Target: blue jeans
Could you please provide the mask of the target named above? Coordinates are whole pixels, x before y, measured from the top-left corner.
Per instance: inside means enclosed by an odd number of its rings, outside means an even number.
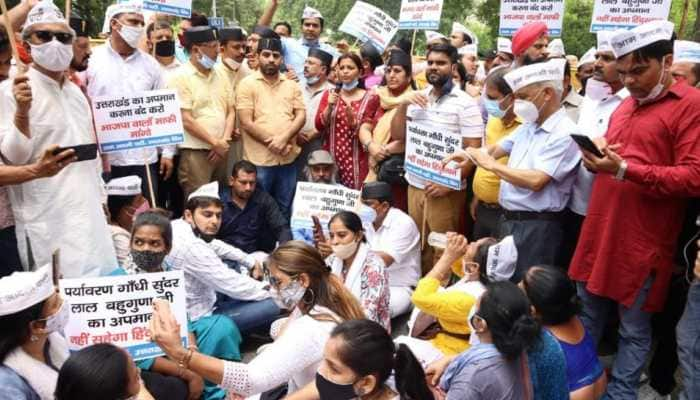
[[[297,179],[297,172],[295,163],[293,161],[291,164],[275,166],[257,166],[257,181],[262,187],[262,189],[272,196],[276,201],[285,217],[290,219],[291,215],[291,207],[295,191]]]
[[[577,282],[577,291],[583,305],[581,319],[584,326],[592,336],[595,344],[599,343],[609,312],[616,309],[620,318],[618,350],[612,369],[612,377],[608,385],[603,399],[628,400],[636,400],[640,377],[650,350],[652,341],[651,313],[642,310],[652,283],[652,277],[647,279],[631,307],[627,307],[611,299],[595,295],[586,290],[585,283]]]
[[[700,281],[696,279],[689,289],[686,307],[682,317],[677,327],[677,335],[679,363],[683,378],[683,389],[680,395],[680,400],[695,400],[700,399]]]
[[[227,298],[220,298],[216,305],[215,314],[222,314],[227,316],[233,320],[240,331],[241,335],[245,336],[254,332],[269,332],[269,328],[272,322],[280,317],[280,309],[272,299],[268,299],[259,301],[246,301]]]

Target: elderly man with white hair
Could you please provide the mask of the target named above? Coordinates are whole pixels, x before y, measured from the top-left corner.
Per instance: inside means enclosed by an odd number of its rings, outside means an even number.
[[[67,79],[65,73],[73,57],[73,42],[75,35],[58,8],[51,2],[45,1],[36,5],[29,13],[22,32],[24,46],[34,60],[27,73],[16,76],[12,85],[4,86],[0,93],[0,150],[5,162],[14,165],[36,163],[44,154],[46,148],[57,143],[61,147],[95,144],[95,140],[89,104],[78,87]],[[100,275],[117,267],[117,261],[101,205],[101,190],[100,167],[94,151],[93,159],[71,164],[52,179],[38,179],[9,187],[10,202],[16,222],[17,242],[22,263],[25,269],[33,265],[41,265],[51,262],[53,251],[61,249],[62,274],[68,278]]]
[[[485,170],[495,173],[501,180],[499,203],[503,208],[503,215],[500,222],[501,236],[513,235],[519,253],[514,281],[519,281],[529,267],[542,264],[555,264],[558,248],[561,243],[563,211],[568,203],[578,164],[581,158],[579,150],[569,135],[578,132],[576,125],[568,118],[561,104],[563,74],[566,60],[556,59],[545,63],[539,63],[515,69],[504,77],[513,90],[515,98],[514,112],[524,122],[518,129],[495,145],[480,149],[472,148],[455,153],[446,160],[454,159],[464,163],[470,160]],[[507,166],[496,161],[507,154],[509,158]]]

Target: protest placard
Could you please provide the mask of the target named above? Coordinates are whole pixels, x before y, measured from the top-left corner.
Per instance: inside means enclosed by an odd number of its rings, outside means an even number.
[[[380,9],[370,4],[358,0],[351,9],[339,28],[340,31],[347,33],[357,38],[362,42],[371,42],[378,50],[383,51],[391,40],[398,29],[398,22]]]
[[[443,168],[442,160],[462,147],[462,138],[459,132],[450,130],[423,119],[412,121],[407,121],[407,132],[405,154],[405,170],[423,179],[457,190],[461,190],[461,169],[449,165]]]
[[[318,217],[321,225],[325,228],[333,215],[342,210],[354,210],[358,205],[360,195],[360,191],[349,189],[340,185],[334,185],[306,182],[298,182],[292,207],[291,227],[294,229],[313,229],[312,215]]]
[[[97,97],[92,100],[92,104],[95,126],[100,147],[102,153],[108,153],[132,149],[176,144],[184,142],[184,133],[178,96],[175,90],[156,90],[125,96],[107,96]]]
[[[630,29],[638,25],[654,20],[666,20],[669,15],[671,4],[671,0],[595,0],[590,30],[592,32],[604,30]]]
[[[150,341],[150,332],[148,325],[152,315],[152,302],[154,298],[161,298],[170,301],[172,311],[180,326],[180,335],[186,347],[188,339],[184,275],[182,271],[170,271],[170,272],[88,278],[64,279],[60,281],[60,288],[65,301],[69,304],[70,319],[64,333],[69,345],[69,350],[79,350],[95,343],[111,343],[128,351],[135,360],[158,357],[164,355],[158,345]]]
[[[399,19],[399,29],[435,30],[439,29],[441,15],[443,4],[443,0],[402,0]]]
[[[172,15],[180,17],[188,18],[191,16],[192,4],[192,0],[143,0],[143,9],[157,12],[159,13]]]
[[[564,11],[564,0],[501,0],[500,11],[499,36],[511,36],[521,27],[526,24],[536,22],[544,22],[548,28],[548,34],[551,36],[561,36]]]
[[[224,18],[222,17],[209,17],[208,20],[210,26],[217,29],[221,29],[224,28]]]

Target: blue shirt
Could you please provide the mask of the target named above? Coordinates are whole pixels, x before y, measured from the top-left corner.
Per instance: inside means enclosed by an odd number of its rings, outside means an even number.
[[[217,237],[223,241],[249,254],[256,251],[264,251],[268,252],[274,249],[276,241],[282,243],[292,239],[289,222],[283,215],[274,199],[267,193],[257,188],[243,209],[239,208],[231,199],[231,187],[223,186],[219,193],[224,206],[222,218],[222,224]]]
[[[0,400],[40,400],[39,396],[27,382],[24,378],[17,374],[15,371],[8,367],[0,364],[0,388],[3,388],[0,392]]]
[[[324,51],[325,51],[337,58],[339,55],[336,49],[332,46],[326,43],[319,43],[315,46],[310,46],[305,42],[303,38],[296,39],[290,38],[282,38],[284,63],[292,68],[295,72],[301,84],[305,83],[305,79],[303,73],[305,61],[308,55],[308,52],[311,47],[317,47]]]
[[[566,361],[565,356],[555,337],[545,330],[542,330],[539,342],[527,352],[528,369],[529,367],[534,400],[569,400],[569,391],[566,372]]]
[[[506,210],[515,211],[551,212],[564,210],[569,200],[576,175],[576,168],[581,158],[580,151],[569,135],[579,133],[576,124],[568,118],[564,109],[560,108],[539,126],[533,123],[524,123],[514,132],[500,141],[499,146],[509,155],[508,168],[524,170],[537,170],[545,173],[553,179],[538,192],[522,187],[516,186],[502,179],[499,196],[499,202]]]

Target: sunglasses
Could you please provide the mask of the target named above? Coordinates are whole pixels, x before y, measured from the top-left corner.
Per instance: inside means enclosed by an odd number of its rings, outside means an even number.
[[[53,38],[64,44],[71,44],[73,40],[73,36],[71,33],[63,32],[56,32],[44,30],[39,30],[34,32],[37,38],[43,43],[47,43],[53,40]]]

